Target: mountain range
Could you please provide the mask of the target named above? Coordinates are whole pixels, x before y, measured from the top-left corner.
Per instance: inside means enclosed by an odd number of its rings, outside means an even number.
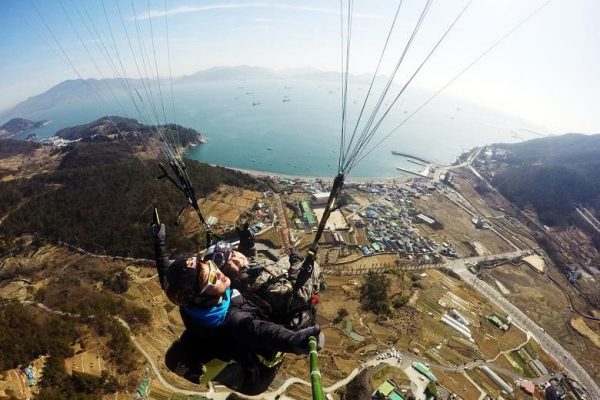
[[[66,80],[52,87],[39,95],[33,96],[19,103],[13,107],[0,113],[0,124],[13,118],[26,116],[55,106],[59,104],[69,104],[84,101],[88,101],[91,97],[106,98],[110,97],[110,91],[119,92],[125,92],[129,89],[143,94],[144,83],[148,83],[152,88],[156,88],[156,79],[150,79],[146,82],[140,79],[123,79],[117,78],[97,79],[84,79]],[[327,81],[341,81],[341,74],[336,72],[327,72],[311,68],[302,68],[277,71],[261,67],[243,66],[230,67],[222,66],[200,71],[193,74],[179,77],[173,79],[173,84],[189,84],[202,82],[219,81],[268,80],[279,79],[284,80],[297,79]],[[349,79],[356,83],[369,83],[372,76],[365,74],[360,75],[350,75]],[[162,80],[161,85],[167,85],[167,80]],[[378,80],[387,78],[383,76],[379,76]]]

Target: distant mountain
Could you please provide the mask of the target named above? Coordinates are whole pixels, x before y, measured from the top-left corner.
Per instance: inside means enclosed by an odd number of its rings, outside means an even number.
[[[138,79],[128,79],[126,83],[123,79],[78,79],[64,81],[40,94],[29,98],[12,108],[0,113],[0,123],[19,116],[26,116],[52,107],[80,102],[87,102],[94,101],[94,97],[109,99],[113,97],[111,92],[119,94],[125,93],[127,85],[143,94],[144,82]],[[215,67],[192,74],[174,79],[174,84],[188,84],[196,82],[281,79],[283,80],[298,79],[341,82],[341,74],[337,72],[326,72],[311,68],[304,68],[276,71],[261,67],[243,66],[235,66],[233,67]],[[356,83],[369,83],[372,76],[366,75],[350,75],[350,81]],[[150,79],[150,85],[155,85],[155,80]]]
[[[552,225],[567,223],[573,215],[575,205],[584,204],[592,207],[596,212],[600,212],[600,135],[567,134],[559,136],[536,139],[516,144],[497,144],[492,146],[497,149],[503,149],[507,151],[505,158],[496,169],[493,182],[504,195],[519,206],[528,206],[533,207],[543,222]]]
[[[33,129],[38,128],[45,125],[48,121],[44,120],[36,122],[22,118],[13,118],[1,126],[0,127],[0,139],[21,133],[29,131]]]
[[[215,67],[205,70],[197,72],[191,75],[181,77],[176,79],[175,82],[180,83],[194,82],[213,81],[242,80],[265,79],[272,79],[278,77],[275,71],[260,67],[242,66],[238,66],[234,67]]]
[[[85,80],[77,79],[75,80],[66,80],[54,86],[43,93],[31,97],[12,108],[0,113],[0,122],[5,121],[18,116],[27,116],[43,110],[57,106],[81,102],[92,102],[95,95],[101,98],[110,98],[110,90],[117,91],[123,90],[124,81],[120,79],[87,79]],[[139,89],[143,87],[140,80],[129,79],[128,83],[132,88]]]

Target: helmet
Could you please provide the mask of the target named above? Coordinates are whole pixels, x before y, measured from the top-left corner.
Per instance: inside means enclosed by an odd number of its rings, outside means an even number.
[[[205,253],[204,260],[212,260],[216,264],[219,269],[221,269],[229,259],[232,249],[232,245],[226,241],[219,241],[214,245],[210,246]]]
[[[174,261],[170,266],[167,272],[166,279],[167,283],[165,292],[170,301],[179,306],[186,305],[193,303],[195,298],[199,295],[199,267],[196,256],[187,258],[180,258]]]

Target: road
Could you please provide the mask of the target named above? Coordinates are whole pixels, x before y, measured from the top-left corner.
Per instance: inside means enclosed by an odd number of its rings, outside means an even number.
[[[600,389],[596,383],[582,366],[578,363],[576,359],[555,340],[550,336],[524,313],[504,297],[497,291],[485,282],[479,279],[469,271],[464,264],[463,260],[454,260],[452,270],[458,274],[465,282],[469,284],[493,303],[505,313],[510,316],[513,322],[531,335],[549,355],[553,357],[565,370],[574,379],[578,380],[585,388],[589,393],[593,399],[600,399]]]
[[[576,211],[596,232],[600,233],[600,223],[591,213],[590,211],[583,207],[582,208],[576,207]]]
[[[283,248],[284,252],[291,248],[290,242],[289,229],[287,223],[287,219],[285,213],[285,209],[283,203],[279,194],[275,193],[274,195],[275,201],[275,210],[281,229],[281,236],[283,243]]]

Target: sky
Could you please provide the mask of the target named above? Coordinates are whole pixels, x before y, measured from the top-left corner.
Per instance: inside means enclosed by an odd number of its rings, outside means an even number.
[[[320,0],[288,1],[128,0],[2,0],[0,4],[0,110],[6,109],[67,79],[114,77],[125,74],[130,77],[139,77],[138,69],[158,70],[161,77],[186,75],[215,66],[251,65],[279,70],[291,68],[316,68],[326,71],[342,71],[340,20],[347,21],[347,10],[340,14],[340,1]],[[445,94],[530,121],[547,129],[548,134],[571,132],[600,133],[600,114],[597,109],[600,87],[600,27],[597,21],[600,5],[598,0],[551,0],[541,10],[444,90]],[[410,85],[432,91],[439,89],[547,0],[438,0],[433,0],[395,78],[400,84],[406,80],[464,7],[469,4],[465,12]],[[399,0],[353,0],[349,72],[353,74],[373,73],[398,6]],[[391,74],[427,0],[403,0],[380,72]],[[145,53],[147,64],[141,61]]]

